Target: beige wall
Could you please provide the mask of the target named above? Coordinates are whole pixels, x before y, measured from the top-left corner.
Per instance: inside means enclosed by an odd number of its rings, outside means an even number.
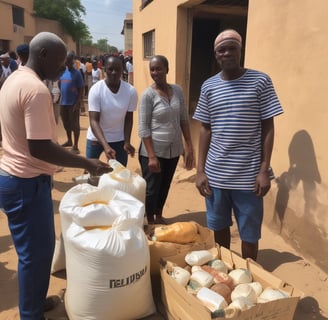
[[[33,13],[33,0],[10,0],[0,2],[0,19],[1,23],[0,34],[0,39],[9,41],[9,50],[15,50],[18,44],[29,42],[28,41],[32,38],[35,33],[35,27]],[[16,5],[25,9],[24,18],[25,26],[23,27],[13,25],[12,14],[12,5]]]
[[[155,29],[155,54],[163,54],[169,59],[169,67],[168,82],[176,82],[176,57],[177,35],[177,3],[181,3],[182,1],[170,0],[169,5],[166,0],[157,0],[152,2],[141,11],[139,9],[141,1],[135,0],[133,2],[133,38],[134,43],[133,47],[134,57],[134,72],[137,91],[142,92],[146,87],[152,83],[149,73],[148,66],[149,61],[144,59],[143,58],[143,41],[142,34]]]
[[[326,91],[328,87],[328,65],[327,61],[328,53],[327,37],[328,31],[327,17],[328,7],[328,1],[322,0],[299,0],[249,0],[249,7],[246,52],[246,66],[262,70],[271,76],[284,109],[284,114],[276,119],[275,145],[272,160],[276,175],[280,179],[279,183],[274,185],[267,201],[266,221],[271,222],[272,217],[283,217],[282,235],[289,240],[303,253],[311,256],[323,268],[328,271],[328,160],[327,135],[325,131],[328,118]]]
[[[131,52],[133,48],[133,14],[131,13],[127,13],[123,24],[124,43],[124,52]],[[121,50],[123,48],[118,48],[118,50]],[[131,29],[131,25],[132,23],[132,27]]]
[[[325,95],[328,85],[327,75],[328,71],[328,46],[326,40],[328,29],[327,18],[328,0],[301,0],[249,0],[245,55],[245,66],[266,72],[271,76],[285,113],[275,119],[275,144],[272,157],[272,163],[277,180],[273,181],[272,188],[265,200],[265,222],[309,259],[313,260],[323,270],[328,271],[328,167],[324,164],[328,163],[327,135],[325,129],[328,118]],[[140,12],[140,0],[134,0],[134,49],[135,85],[139,94],[152,82],[148,70],[148,61],[143,59],[142,34],[155,28],[155,54],[164,54],[168,58],[170,65],[168,81],[178,83],[183,87],[188,96],[190,65],[191,18],[192,10],[188,11],[185,6],[177,9],[178,4],[183,4],[189,7],[193,4],[198,4],[202,1],[155,0]],[[138,144],[137,123],[134,127],[134,139]]]
[[[73,40],[62,29],[57,21],[39,18],[36,18],[33,14],[33,0],[8,0],[0,2],[0,19],[1,23],[0,34],[0,40],[9,40],[9,50],[15,50],[18,44],[28,43],[36,33],[43,31],[47,31],[55,33],[63,39],[67,45],[69,50],[73,50],[76,51],[76,46]],[[13,25],[12,14],[12,4],[25,9],[24,10],[24,20],[25,26],[23,27]]]
[[[134,70],[134,85],[138,92],[139,98],[141,94],[152,82],[149,72],[149,60],[143,58],[143,34],[152,30],[155,29],[155,54],[163,54],[168,58],[169,64],[168,82],[183,84],[177,81],[177,61],[176,57],[177,53],[177,16],[178,14],[177,5],[186,1],[176,0],[170,0],[169,5],[167,0],[157,0],[152,2],[140,12],[140,8],[141,0],[133,0],[133,48]],[[137,125],[134,125],[133,141],[138,145],[139,141],[137,131]],[[183,45],[183,56],[186,52],[186,47]],[[181,82],[182,77],[178,78]],[[180,70],[184,71],[180,66]],[[180,71],[178,75],[182,75]]]
[[[51,32],[56,34],[57,35],[66,43],[68,50],[76,52],[76,45],[72,38],[64,32],[60,25],[57,21],[40,18],[36,18],[35,21],[36,29],[36,33],[43,32]]]

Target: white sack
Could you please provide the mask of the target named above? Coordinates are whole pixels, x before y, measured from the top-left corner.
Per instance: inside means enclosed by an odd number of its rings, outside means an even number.
[[[150,272],[150,259],[147,239],[142,229],[136,225],[131,219],[118,217],[112,228],[104,230],[98,228],[86,231],[84,228],[73,223],[67,230],[65,243],[67,255],[66,263],[67,277],[67,288],[65,298],[66,310],[70,320],[123,320],[143,318],[152,314],[156,311],[152,295]]]
[[[128,212],[131,218],[135,218],[137,224],[143,227],[144,204],[131,195],[120,191],[108,186],[104,188],[92,186],[86,183],[77,185],[67,191],[61,201],[59,210],[61,215],[61,225],[62,233],[66,231],[71,222],[75,221],[78,225],[87,226],[107,225],[111,225],[116,218],[118,216],[124,212]],[[56,240],[55,247],[55,252],[52,263],[51,272],[53,273],[65,269],[66,260],[65,255],[65,250],[62,235]],[[84,206],[89,203],[91,205]]]

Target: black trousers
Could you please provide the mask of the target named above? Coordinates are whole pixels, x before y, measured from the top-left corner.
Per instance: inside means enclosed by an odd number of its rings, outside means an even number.
[[[159,162],[160,162],[161,172],[157,173],[150,172],[148,165],[148,157],[146,157],[139,155],[139,161],[142,171],[142,175],[145,180],[147,184],[146,191],[146,197],[145,210],[148,217],[153,218],[154,215],[161,216],[168,194],[171,183],[178,163],[179,157],[173,158],[172,159],[158,158]]]
[[[74,110],[74,106],[68,105],[64,106],[61,106],[60,110],[60,114],[62,119],[63,125],[65,130],[69,132],[75,132],[79,133],[80,131],[80,111],[78,108]]]

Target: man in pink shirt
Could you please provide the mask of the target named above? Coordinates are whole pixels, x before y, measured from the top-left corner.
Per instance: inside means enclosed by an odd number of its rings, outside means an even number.
[[[87,159],[74,154],[57,144],[56,127],[53,111],[51,95],[43,80],[47,79],[56,81],[65,69],[65,60],[67,51],[65,43],[56,35],[48,32],[41,32],[31,40],[29,57],[26,65],[21,67],[6,80],[0,92],[0,121],[2,126],[3,140],[3,155],[0,165],[0,208],[7,215],[9,227],[18,257],[19,308],[21,320],[39,320],[44,319],[43,313],[49,282],[51,265],[55,243],[53,208],[51,193],[51,177],[59,166],[83,168],[96,175],[100,175],[112,170],[107,164],[95,159]]]

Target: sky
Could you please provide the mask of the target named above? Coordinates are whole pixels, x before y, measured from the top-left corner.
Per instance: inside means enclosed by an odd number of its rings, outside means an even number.
[[[124,37],[121,33],[126,13],[132,13],[133,0],[79,0],[86,10],[86,15],[82,17],[84,22],[88,27],[94,43],[99,39],[107,39],[110,46],[115,46],[119,50],[124,49]]]

